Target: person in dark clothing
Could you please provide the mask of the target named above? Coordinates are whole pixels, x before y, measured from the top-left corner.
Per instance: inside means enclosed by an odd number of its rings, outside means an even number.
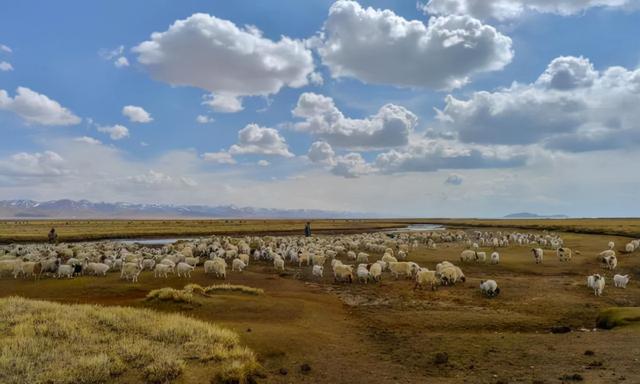
[[[51,243],[55,243],[57,240],[57,234],[54,228],[51,228],[51,229],[48,234],[48,241]]]
[[[310,222],[305,223],[304,232],[305,237],[310,237],[311,235],[311,229]]]

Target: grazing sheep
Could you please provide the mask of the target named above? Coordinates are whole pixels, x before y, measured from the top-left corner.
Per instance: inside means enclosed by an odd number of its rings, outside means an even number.
[[[42,270],[42,264],[39,262],[27,261],[29,262],[25,262],[21,263],[21,273],[24,278],[31,277],[35,279],[39,278]]]
[[[323,276],[323,271],[324,267],[321,265],[314,265],[312,269],[312,275],[315,277],[322,278]]]
[[[604,276],[596,275],[597,276],[594,280],[593,287],[594,291],[594,295],[598,296],[602,296],[603,290],[605,286],[605,278]]]
[[[500,293],[500,289],[497,284],[495,280],[481,280],[480,289],[482,294],[486,296],[491,298],[496,296]]]
[[[361,252],[359,253],[358,254],[356,260],[357,263],[368,263],[368,259],[369,255],[367,253]]]
[[[74,267],[71,265],[63,264],[58,267],[57,272],[57,278],[63,277],[72,278],[74,274]]]
[[[301,252],[303,253],[299,254],[298,262],[300,268],[305,261],[307,266],[310,265],[310,254],[307,252]]]
[[[177,264],[176,269],[176,273],[178,277],[186,277],[191,278],[191,273],[195,268],[195,267],[185,262],[181,262]]]
[[[443,284],[447,285],[452,284],[450,285],[455,285],[459,281],[465,282],[466,278],[462,271],[459,267],[453,265],[451,266],[447,266],[441,269],[439,273],[441,279]]]
[[[367,268],[367,264],[359,264],[356,271],[356,275],[358,279],[359,282],[367,284],[369,277],[369,271]]]
[[[616,256],[616,254],[614,250],[606,250],[599,253],[599,258],[601,261],[605,258],[611,256]]]
[[[425,268],[421,268],[416,274],[415,281],[414,290],[418,288],[423,286],[430,285],[432,290],[437,290],[437,286],[440,284],[440,280],[436,272],[437,271],[430,271]]]
[[[155,265],[154,273],[154,277],[163,276],[161,277],[167,278],[169,273],[174,273],[174,267],[169,265],[163,264],[159,264]],[[206,272],[206,267],[205,270]]]
[[[350,260],[356,260],[357,256],[355,252],[353,251],[348,251],[347,254],[347,258]]]
[[[391,254],[385,253],[381,259],[381,261],[385,263],[386,268],[389,268],[389,264],[392,262],[398,262],[398,260],[393,256]]]
[[[285,271],[285,264],[284,259],[283,259],[280,257],[275,257],[273,261],[274,265],[274,268],[277,270]]]
[[[215,257],[211,262],[211,266],[214,273],[215,273],[216,277],[221,277],[226,280],[226,266],[227,268],[226,262],[223,258]],[[205,267],[205,272],[207,272],[206,268]]]
[[[416,268],[417,264],[408,262],[389,262],[389,269],[396,280],[400,276],[404,276],[408,278],[412,277],[419,267]]]
[[[615,247],[615,243],[613,241],[609,241],[608,244],[608,248],[609,250],[613,250]]]
[[[486,252],[476,252],[475,257],[475,261],[478,262],[486,262],[487,256],[486,257]]]
[[[405,251],[401,250],[397,253],[397,259],[400,260],[405,260],[407,256],[407,253]]]
[[[618,288],[626,288],[627,285],[630,279],[629,275],[628,274],[624,275],[616,274],[613,279],[614,281],[614,286]]]
[[[341,265],[337,265],[334,270],[334,281],[337,282],[345,282],[352,283],[353,281],[353,270],[351,266],[342,264]]]
[[[615,269],[617,266],[617,260],[616,256],[605,256],[602,261],[605,265],[605,267],[611,270]]]
[[[371,279],[377,282],[381,281],[382,272],[384,268],[384,262],[380,261],[376,261],[378,262],[371,264],[369,268],[369,272]]]
[[[193,267],[195,267],[198,265],[200,261],[198,257],[185,257],[184,262],[185,263]]]
[[[121,271],[121,277],[127,280],[131,280],[134,284],[138,281],[138,277],[142,270],[142,266],[141,262],[137,263],[129,262],[123,264]]]
[[[449,267],[455,267],[453,266],[455,265],[448,261],[444,261],[442,262],[437,264],[436,267],[436,272],[439,273],[443,270],[442,269]]]
[[[324,265],[326,261],[326,257],[324,255],[316,254],[313,257],[312,265]]]
[[[460,257],[460,261],[463,262],[471,261],[476,260],[476,256],[477,252],[474,250],[465,250],[461,252]]]
[[[110,269],[109,265],[102,263],[88,263],[86,268],[87,272],[87,273],[92,274],[97,276],[101,275],[102,276],[106,276],[107,271]]]
[[[571,249],[563,247],[559,247],[556,251],[557,256],[560,262],[570,261],[572,258],[572,253]]]
[[[238,255],[238,259],[242,260],[245,265],[246,266],[250,265],[249,264],[250,257],[249,254],[243,253]]]
[[[625,245],[625,251],[626,253],[630,253],[634,252],[635,248],[635,247],[634,243],[630,242]]]
[[[238,259],[234,259],[232,263],[232,271],[235,271],[242,272],[246,265],[241,259],[237,258]]]
[[[154,270],[154,269],[156,262],[154,259],[144,259],[142,262],[143,270]]]
[[[490,263],[493,264],[498,264],[500,260],[500,256],[498,252],[493,252],[490,257]]]
[[[536,264],[539,264],[543,262],[543,257],[544,253],[542,248],[532,248],[531,250]]]

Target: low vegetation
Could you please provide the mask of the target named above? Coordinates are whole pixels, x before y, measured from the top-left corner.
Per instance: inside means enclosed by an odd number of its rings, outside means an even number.
[[[634,326],[640,328],[640,307],[618,307],[614,308],[608,308],[600,312],[597,318],[596,322],[597,328],[610,329],[616,327],[633,325]]]
[[[163,301],[169,301],[179,303],[192,303],[195,294],[206,296],[217,293],[229,293],[229,292],[253,295],[261,295],[265,292],[259,288],[255,288],[242,285],[226,284],[220,284],[203,287],[197,284],[188,284],[181,290],[168,287],[152,290],[147,294],[146,299],[150,301],[156,300]]]
[[[206,322],[192,319],[176,314],[159,314],[150,310],[115,307],[106,308],[92,305],[68,305],[10,297],[0,300],[0,382],[5,384],[40,383],[86,383],[129,382],[166,383],[180,377],[189,369],[205,370],[208,376],[203,382],[220,380],[244,383],[257,369],[257,363],[253,351],[239,345],[237,334]]]

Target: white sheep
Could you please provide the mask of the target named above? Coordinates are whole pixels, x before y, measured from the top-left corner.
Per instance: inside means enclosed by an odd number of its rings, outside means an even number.
[[[495,252],[492,252],[490,257],[491,263],[492,264],[498,264],[500,260],[500,256],[499,253],[494,251]]]
[[[369,272],[371,279],[377,282],[381,280],[383,270],[385,265],[384,262],[383,262],[379,260],[375,263],[371,264],[369,268]]]
[[[593,274],[595,275],[588,276],[587,279],[587,286],[592,289],[594,290],[594,294],[597,296],[601,295],[605,285],[605,279],[604,277],[599,275],[600,274]]]
[[[476,260],[476,256],[477,252],[474,250],[463,250],[460,255],[460,261],[463,262],[471,261]]]
[[[480,289],[482,294],[483,294],[488,297],[493,297],[497,296],[500,292],[500,289],[497,284],[495,280],[481,280]]]
[[[63,277],[72,278],[74,273],[74,267],[71,265],[63,264],[58,267],[57,274],[57,278]]]
[[[342,264],[341,265],[337,265],[334,270],[334,281],[337,282],[347,282],[352,283],[353,281],[353,270],[351,266]]]
[[[487,257],[486,252],[476,252],[476,256],[475,261],[478,262],[486,262]]]
[[[625,251],[626,253],[630,253],[634,252],[635,248],[635,247],[634,243],[630,242],[625,245]]]
[[[389,269],[396,280],[400,276],[404,276],[410,279],[417,270],[417,264],[408,262],[389,262]]]
[[[613,250],[615,247],[615,243],[613,241],[609,241],[608,244],[608,248],[609,250]]]
[[[616,274],[613,279],[614,281],[614,286],[618,288],[626,288],[627,285],[630,279],[629,275],[628,274],[624,275]]]
[[[155,266],[154,273],[154,277],[162,276],[166,279],[168,277],[168,273],[174,273],[174,267],[166,264],[158,264],[156,265]]]
[[[278,256],[279,257],[275,257],[273,261],[274,265],[274,268],[277,270],[285,271],[285,264],[284,259]]]
[[[605,256],[602,261],[605,265],[605,267],[611,270],[615,269],[617,266],[617,260],[616,256]]]
[[[358,279],[361,283],[367,283],[369,278],[369,271],[367,268],[367,264],[359,264],[356,271],[356,275]]]
[[[368,263],[368,259],[369,255],[367,253],[361,252],[359,253],[358,254],[356,260],[357,263]]]
[[[465,282],[466,278],[462,271],[459,267],[453,265],[451,266],[446,266],[438,273],[441,279],[443,284],[447,285],[451,284],[453,285],[460,281]]]
[[[532,248],[531,250],[536,264],[544,263],[543,262],[543,260],[544,252],[542,248]]]
[[[156,262],[154,259],[144,259],[142,263],[143,269],[144,270],[154,270],[154,269]]]
[[[238,259],[234,259],[232,263],[232,271],[235,271],[242,272],[246,265],[241,259],[237,258]]]
[[[572,253],[571,249],[563,247],[559,247],[556,251],[557,256],[560,262],[561,261],[562,262],[566,261],[570,261],[572,258]]]
[[[312,269],[312,275],[315,277],[322,278],[323,276],[323,271],[324,267],[321,265],[314,265]],[[335,260],[337,260],[336,258]]]
[[[181,262],[177,264],[176,269],[176,273],[178,277],[186,277],[191,278],[191,273],[195,268],[195,267],[185,262]]]
[[[432,290],[436,290],[438,285],[440,284],[440,280],[436,272],[437,271],[430,271],[426,268],[422,268],[417,271],[415,278],[415,283],[414,290],[418,288],[423,286],[430,285]]]
[[[97,276],[99,275],[106,276],[107,271],[110,269],[109,265],[102,263],[88,263],[85,269],[87,272],[93,274]]]

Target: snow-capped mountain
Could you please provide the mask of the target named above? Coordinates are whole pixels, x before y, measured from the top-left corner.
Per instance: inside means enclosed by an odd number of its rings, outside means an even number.
[[[30,200],[8,200],[0,201],[0,218],[132,218],[352,218],[356,217],[360,218],[373,217],[373,215],[353,212],[342,212],[318,210],[294,209],[273,209],[249,207],[238,207],[233,205],[221,206],[187,205],[139,204],[121,202],[112,203],[100,202],[92,202],[85,200],[78,200],[63,199],[41,202]]]

